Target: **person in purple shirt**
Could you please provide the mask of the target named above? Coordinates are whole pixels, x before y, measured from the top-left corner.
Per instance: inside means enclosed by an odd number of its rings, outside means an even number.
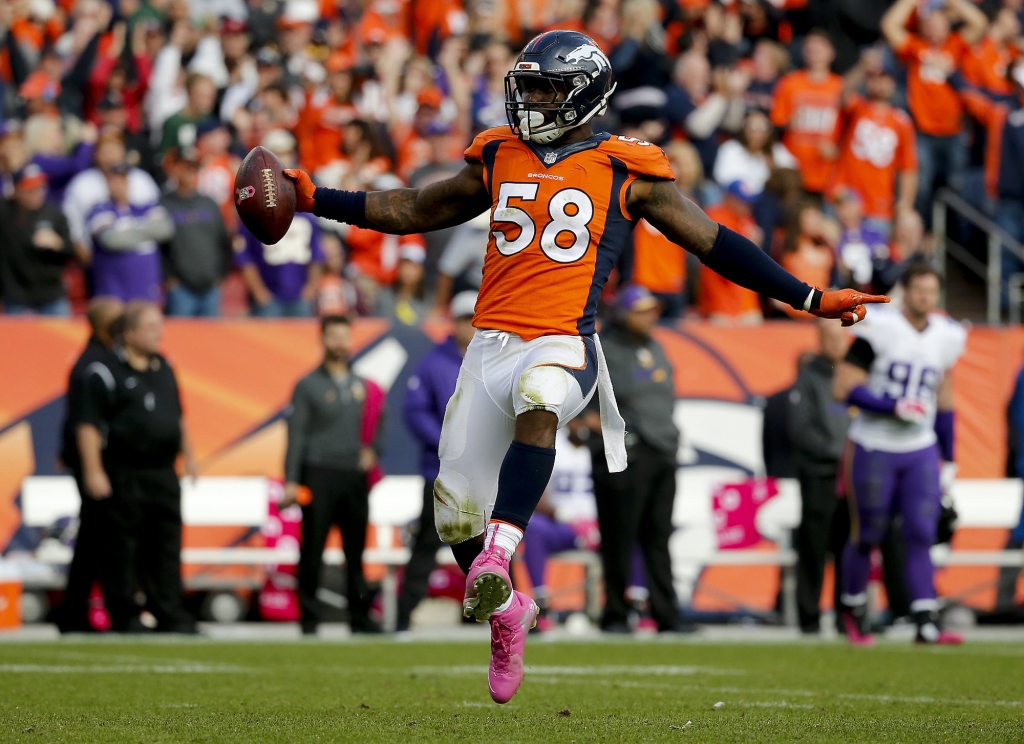
[[[871,221],[864,219],[861,195],[850,189],[841,189],[835,199],[835,213],[842,229],[837,251],[842,285],[864,291],[886,291],[889,287],[879,287],[878,275],[893,264],[887,235]]]
[[[321,244],[321,231],[314,216],[297,212],[288,231],[280,241],[273,245],[264,245],[242,226],[238,228],[245,241],[244,250],[236,255],[236,262],[240,267],[252,300],[252,314],[257,317],[311,317],[318,284],[323,271],[324,259]]]
[[[93,256],[94,295],[116,297],[126,302],[135,299],[159,302],[161,298],[161,259],[158,244],[170,239],[174,232],[174,225],[166,210],[158,204],[136,205],[129,202],[128,172],[130,167],[125,162],[111,166],[106,178],[111,199],[93,208],[86,220],[95,248]]]
[[[64,126],[60,118],[37,114],[26,122],[26,137],[31,138],[36,146],[30,161],[39,166],[48,179],[46,200],[58,204],[62,203],[66,186],[75,175],[91,167],[94,148],[98,136],[96,127],[90,123],[82,125],[78,144],[70,154],[66,154],[65,135]]]
[[[436,554],[443,544],[434,527],[433,489],[440,465],[438,454],[442,423],[448,401],[454,393],[463,358],[475,331],[472,322],[477,296],[477,292],[465,291],[456,295],[450,305],[450,314],[454,322],[454,333],[420,360],[409,380],[404,403],[405,422],[421,446],[420,465],[424,479],[423,508],[409,563],[406,568],[404,584],[398,606],[397,631],[409,630],[411,614],[426,593],[429,577],[436,564]]]

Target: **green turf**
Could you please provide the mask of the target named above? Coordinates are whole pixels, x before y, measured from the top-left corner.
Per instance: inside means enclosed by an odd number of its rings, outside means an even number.
[[[977,643],[957,649],[928,649],[890,642],[866,651],[837,644],[579,643],[530,642],[526,683],[511,704],[500,708],[490,702],[485,684],[486,643],[227,643],[198,641],[177,643],[77,642],[0,644],[0,741],[141,742],[472,741],[476,742],[547,741],[644,741],[741,742],[756,741],[1024,742],[1024,646]]]

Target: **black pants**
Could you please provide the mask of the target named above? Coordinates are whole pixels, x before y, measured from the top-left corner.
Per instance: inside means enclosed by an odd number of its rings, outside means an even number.
[[[341,532],[346,563],[350,623],[354,626],[366,625],[369,599],[367,586],[363,573],[362,559],[365,546],[369,506],[366,474],[358,471],[306,465],[303,470],[303,483],[310,488],[312,495],[311,503],[303,507],[302,538],[298,571],[299,596],[303,628],[316,627],[319,617],[319,605],[316,595],[323,559],[323,552],[331,527],[337,525]]]
[[[415,537],[409,562],[406,567],[402,592],[399,598],[397,625],[399,631],[409,628],[411,614],[427,592],[429,577],[436,565],[436,553],[444,544],[437,532],[434,521],[433,494],[433,481],[429,480],[424,485],[422,510],[418,530]]]
[[[801,470],[798,474],[801,490],[802,507],[801,522],[795,533],[795,548],[798,553],[797,578],[797,604],[799,625],[803,630],[812,631],[819,627],[820,615],[819,603],[827,555],[831,554],[834,567],[834,607],[839,608],[842,589],[842,554],[850,532],[850,518],[848,502],[844,499],[837,499],[835,493],[836,475],[815,475]],[[900,525],[896,517],[880,546],[888,604],[894,617],[909,616],[910,599],[905,576],[905,548]]]
[[[831,554],[835,571],[834,606],[838,607],[841,590],[841,558],[850,528],[850,520],[846,502],[836,498],[836,472],[820,474],[798,469],[802,506],[800,524],[795,533],[794,546],[798,555],[797,570],[797,608],[800,627],[806,631],[818,630],[820,622],[820,608],[819,604],[827,556]]]
[[[62,602],[57,614],[57,624],[63,632],[89,630],[88,614],[90,593],[94,582],[99,580],[108,594],[110,577],[101,570],[100,558],[102,548],[111,528],[112,499],[95,500],[87,495],[81,470],[74,469],[73,474],[81,499],[79,518],[79,527],[76,539],[73,558],[69,567],[67,582]]]
[[[674,456],[660,452],[641,441],[628,452],[628,468],[622,473],[609,473],[603,452],[593,457],[593,480],[601,537],[601,552],[606,588],[606,603],[601,622],[603,628],[627,622],[629,607],[624,593],[630,580],[634,543],[639,542],[645,563],[652,615],[660,630],[673,630],[679,623],[678,607],[673,582],[668,544],[672,529],[672,513],[676,490],[676,464]]]
[[[903,536],[901,517],[896,516],[890,525],[889,530],[879,547],[882,561],[883,579],[890,611],[893,617],[906,617],[911,615],[910,606],[911,600],[906,578],[906,545]]]
[[[134,598],[136,588],[141,585],[146,597],[146,606],[156,619],[158,630],[178,630],[193,622],[182,606],[181,549],[182,522],[180,482],[174,468],[139,469],[115,467],[107,468],[113,491],[107,513],[110,527],[104,536],[98,551],[101,576],[110,576],[109,580],[103,582],[105,601],[114,630],[126,630],[139,611]]]

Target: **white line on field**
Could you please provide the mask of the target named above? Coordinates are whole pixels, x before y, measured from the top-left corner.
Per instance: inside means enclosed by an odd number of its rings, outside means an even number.
[[[1003,707],[1021,707],[1024,702],[1011,700],[945,699],[926,696],[901,696],[853,693],[840,693],[795,689],[769,689],[696,685],[681,685],[625,680],[615,681],[595,678],[614,676],[692,676],[704,674],[715,675],[741,675],[747,673],[743,670],[727,670],[708,667],[673,666],[626,666],[607,665],[594,667],[576,666],[527,666],[526,673],[533,681],[546,683],[575,682],[607,686],[652,688],[745,694],[764,694],[809,697],[825,696],[842,699],[919,704],[966,705],[985,705]],[[414,667],[413,672],[446,676],[481,675],[487,672],[486,666],[436,666]]]
[[[782,708],[812,710],[818,707],[810,704],[792,703],[784,700],[782,701],[742,701],[729,703],[732,705],[743,707],[770,708]]]
[[[649,666],[637,665],[562,666],[532,665],[526,667],[526,673],[536,675],[583,677],[650,676],[694,676],[698,675],[719,676],[746,675],[746,670],[696,666],[656,665]],[[412,673],[448,676],[474,675],[488,672],[486,666],[464,665],[460,666],[418,666],[408,671]]]
[[[956,699],[946,699],[927,696],[903,696],[851,693],[832,693],[826,690],[815,691],[798,689],[756,688],[749,688],[730,686],[715,686],[672,684],[626,680],[622,681],[598,680],[588,680],[587,683],[605,686],[650,688],[707,692],[729,693],[741,695],[758,694],[795,696],[804,697],[823,697],[917,704],[964,705],[982,705],[1002,707],[1023,707],[1024,702],[1013,700]],[[580,680],[540,675],[536,675],[530,679],[552,682],[575,682]]]
[[[181,674],[237,673],[253,671],[248,668],[226,665],[186,664],[146,665],[53,665],[31,664],[0,664],[0,673],[12,673],[75,674],[131,674],[136,673]]]

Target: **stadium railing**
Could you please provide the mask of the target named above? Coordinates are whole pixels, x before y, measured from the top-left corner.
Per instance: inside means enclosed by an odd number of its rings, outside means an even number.
[[[943,188],[938,191],[933,203],[933,231],[936,239],[935,256],[937,267],[944,275],[948,275],[947,264],[951,258],[986,283],[986,298],[985,317],[987,323],[995,325],[1001,322],[1002,286],[1004,279],[1010,282],[1008,292],[1010,323],[1020,324],[1024,294],[1022,278],[1019,273],[1003,278],[1001,254],[1006,249],[1024,263],[1024,246],[989,217],[953,191]],[[952,210],[957,217],[983,232],[986,237],[986,258],[983,262],[967,248],[954,241],[948,234],[947,225],[948,210]],[[943,306],[945,307],[945,285],[943,291]]]

